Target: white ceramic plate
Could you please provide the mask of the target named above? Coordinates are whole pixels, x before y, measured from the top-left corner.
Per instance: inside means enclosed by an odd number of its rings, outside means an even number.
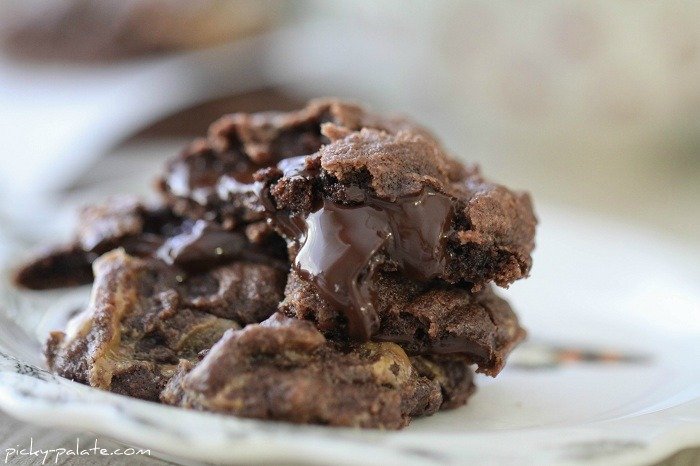
[[[282,462],[392,464],[636,464],[657,461],[679,449],[700,444],[700,282],[697,252],[622,226],[553,209],[540,208],[541,223],[533,276],[506,291],[530,332],[530,342],[512,356],[511,365],[496,379],[477,378],[479,390],[466,407],[416,421],[400,433],[287,425],[192,412],[105,393],[55,377],[41,370],[40,343],[47,331],[61,325],[68,312],[86,302],[86,289],[66,293],[28,294],[6,289],[1,299],[0,347],[0,407],[18,418],[39,424],[91,431],[184,460],[222,462]],[[556,353],[555,346],[619,354],[628,362],[567,362],[569,353]]]

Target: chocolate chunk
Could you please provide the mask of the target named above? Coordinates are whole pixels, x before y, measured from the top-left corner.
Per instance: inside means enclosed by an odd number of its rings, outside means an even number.
[[[227,332],[197,365],[184,361],[177,376],[173,377],[161,395],[162,402],[191,408],[233,414],[245,417],[340,426],[378,427],[396,429],[407,425],[412,418],[432,414],[438,410],[462,404],[473,391],[472,376],[466,361],[449,360],[444,367],[438,359],[432,362],[418,358],[413,364],[402,349],[393,343],[367,343],[344,347],[326,339],[308,322],[286,318],[277,314],[261,324],[248,326],[241,330]]]
[[[190,278],[182,271],[151,259],[141,259],[129,256],[122,250],[114,250],[94,262],[95,281],[90,304],[83,312],[70,321],[65,332],[53,332],[48,340],[45,352],[49,368],[60,375],[99,388],[155,401],[167,381],[174,373],[180,359],[196,360],[199,352],[210,348],[222,335],[226,329],[239,328],[242,321],[262,320],[274,313],[284,285],[279,272],[272,268],[257,264],[239,263],[216,269],[209,274]],[[270,278],[265,282],[257,282],[260,277]]]
[[[258,244],[252,243],[245,232],[232,231],[226,230],[216,224],[201,220],[197,220],[186,227],[179,235],[173,236],[165,240],[160,248],[155,252],[156,256],[168,264],[174,264],[188,269],[197,268],[210,268],[214,265],[229,262],[234,259],[269,263],[275,265],[281,270],[287,270],[286,255],[284,248],[278,237],[266,236],[253,236]]]
[[[212,124],[207,138],[195,141],[178,157],[169,162],[159,186],[167,202],[178,215],[211,220],[218,220],[227,228],[232,228],[238,224],[254,222],[265,218],[259,196],[262,184],[255,181],[254,174],[257,170],[273,166],[285,158],[313,154],[323,145],[331,141],[321,131],[322,125],[331,123],[340,127],[355,130],[365,127],[375,128],[390,132],[410,130],[432,140],[431,135],[424,129],[406,119],[381,117],[370,113],[355,104],[329,99],[311,101],[308,106],[298,111],[289,113],[267,112],[252,114],[237,113],[225,116]]]
[[[369,291],[376,299],[377,327],[372,336],[372,341],[389,341],[397,343],[410,355],[453,354],[461,355],[477,365],[479,372],[494,376],[504,367],[507,356],[516,344],[524,338],[525,332],[519,325],[517,318],[507,302],[498,297],[489,286],[474,294],[466,289],[437,282],[427,283],[409,280],[396,272],[382,272],[375,275],[371,281],[365,283]],[[289,276],[284,301],[279,308],[287,315],[311,321],[328,337],[337,340],[347,339],[350,325],[344,313],[326,299],[313,284],[301,278],[293,271]]]

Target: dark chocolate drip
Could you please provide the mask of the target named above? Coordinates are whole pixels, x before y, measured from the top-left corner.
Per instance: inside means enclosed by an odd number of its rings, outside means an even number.
[[[344,312],[348,321],[349,334],[358,339],[367,340],[378,327],[379,319],[374,307],[375,297],[368,280],[371,274],[371,260],[390,237],[391,232],[385,216],[381,210],[366,206],[351,208],[343,207],[328,201],[324,201],[323,207],[309,215],[305,220],[306,232],[303,244],[297,255],[293,265],[301,278],[314,284],[319,292],[333,305]],[[359,276],[365,271],[365,281]]]
[[[293,265],[302,279],[312,282],[319,293],[347,316],[349,335],[358,340],[367,340],[379,329],[379,318],[376,307],[377,298],[372,282],[380,251],[408,277],[421,281],[430,281],[438,276],[446,260],[445,242],[450,230],[453,213],[452,200],[445,195],[426,189],[417,195],[400,198],[393,202],[369,197],[359,206],[344,206],[325,199],[321,207],[304,218],[290,218],[286,229],[296,237],[300,248]]]

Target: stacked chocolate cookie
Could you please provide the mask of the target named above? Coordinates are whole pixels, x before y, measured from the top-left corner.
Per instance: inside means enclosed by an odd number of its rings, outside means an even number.
[[[128,197],[83,210],[74,242],[47,251],[17,272],[18,284],[41,289],[94,281],[90,305],[64,329],[51,335],[46,348],[47,365],[56,373],[93,386],[131,396],[197,409],[292,422],[394,428],[405,426],[413,418],[464,404],[473,391],[472,367],[493,377],[500,372],[510,351],[526,335],[508,303],[495,294],[490,283],[505,286],[529,274],[536,222],[528,195],[484,180],[476,167],[466,167],[447,155],[430,132],[405,119],[380,117],[354,105],[334,100],[321,100],[293,113],[229,114],[213,124],[207,137],[196,141],[169,163],[158,184],[163,204],[150,207]]]

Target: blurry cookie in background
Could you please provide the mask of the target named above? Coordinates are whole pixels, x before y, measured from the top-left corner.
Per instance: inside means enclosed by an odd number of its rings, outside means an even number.
[[[291,111],[304,105],[305,99],[281,87],[267,87],[208,100],[172,113],[144,128],[123,143],[125,144],[156,139],[176,139],[193,138],[205,134],[210,123],[224,114],[238,112],[251,113],[265,111]]]
[[[0,7],[0,44],[8,54],[21,59],[56,61],[110,61],[149,55],[204,48],[235,40],[261,32],[273,24],[281,3],[276,7],[268,0],[240,0],[236,1],[214,0],[189,1],[184,0],[64,0],[56,2],[20,1],[4,2]]]

